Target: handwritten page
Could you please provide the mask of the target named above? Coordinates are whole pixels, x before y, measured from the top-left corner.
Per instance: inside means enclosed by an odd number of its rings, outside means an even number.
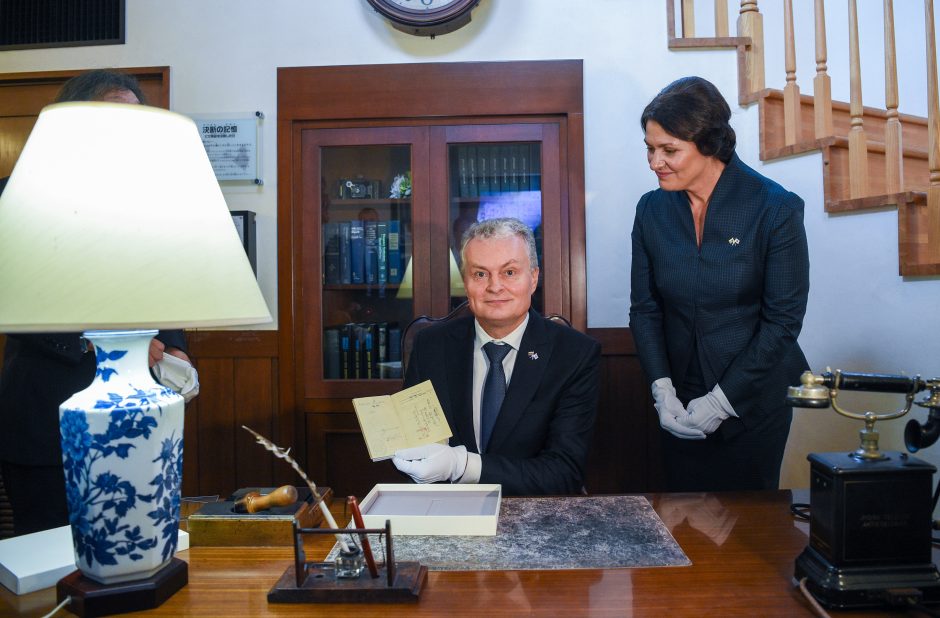
[[[353,405],[372,461],[388,460],[398,450],[441,441],[451,437],[452,433],[430,380],[391,395],[373,397],[353,398]]]

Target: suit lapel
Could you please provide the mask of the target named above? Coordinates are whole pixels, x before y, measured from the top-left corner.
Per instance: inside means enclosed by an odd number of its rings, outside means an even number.
[[[478,452],[473,423],[472,396],[473,366],[474,319],[470,317],[458,321],[448,335],[455,339],[454,348],[457,352],[444,358],[449,388],[450,404],[449,409],[453,411],[452,426],[457,442],[466,446],[469,452]]]
[[[552,346],[546,331],[544,319],[534,310],[530,310],[528,323],[516,356],[508,389],[491,436],[488,449],[495,450],[512,432],[532,400],[542,380],[543,375],[549,363],[552,350]]]

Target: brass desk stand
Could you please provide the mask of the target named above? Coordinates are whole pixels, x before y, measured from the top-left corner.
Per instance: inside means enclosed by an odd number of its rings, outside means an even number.
[[[417,602],[427,579],[427,567],[417,562],[395,562],[390,522],[386,521],[385,528],[352,528],[340,530],[325,528],[302,528],[294,523],[294,563],[284,573],[268,594],[268,602],[273,603],[402,603]],[[305,534],[385,534],[385,563],[379,565],[379,578],[373,578],[365,568],[357,578],[336,578],[333,562],[307,562],[302,540]]]

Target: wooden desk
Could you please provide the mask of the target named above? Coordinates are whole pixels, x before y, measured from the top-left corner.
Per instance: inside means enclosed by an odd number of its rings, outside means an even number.
[[[796,522],[789,512],[790,491],[770,492],[698,494],[662,494],[650,496],[652,504],[692,562],[690,567],[557,571],[431,572],[419,603],[412,605],[299,605],[267,604],[266,593],[287,567],[293,555],[289,548],[193,548],[178,555],[189,562],[189,585],[147,616],[308,616],[314,614],[364,617],[419,616],[516,616],[525,615],[670,616],[773,616],[790,617],[814,615],[800,593],[791,583],[794,560],[807,543],[808,524]],[[41,615],[54,607],[54,588],[18,597],[0,586],[0,615]],[[874,611],[830,612],[835,616],[912,616],[901,612]],[[321,559],[332,542],[326,536],[307,559]],[[806,495],[797,495],[798,501],[806,501]]]

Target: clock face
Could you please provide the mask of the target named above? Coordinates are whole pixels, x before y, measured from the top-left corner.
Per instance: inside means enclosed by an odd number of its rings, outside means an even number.
[[[458,1],[459,0],[390,0],[392,3],[404,8],[416,10],[435,10],[445,7]]]
[[[384,16],[395,28],[413,35],[426,36],[434,36],[448,33],[470,22],[470,12],[481,0],[366,0],[377,12]]]

